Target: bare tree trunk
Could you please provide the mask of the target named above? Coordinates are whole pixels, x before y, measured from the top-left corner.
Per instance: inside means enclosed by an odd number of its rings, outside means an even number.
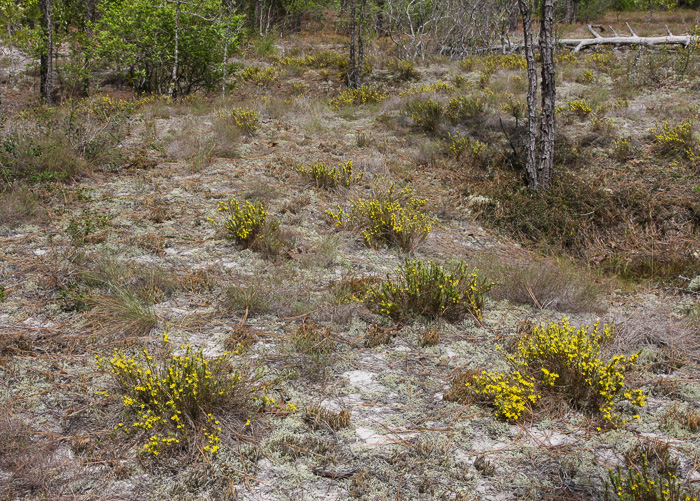
[[[556,92],[554,58],[554,48],[555,44],[553,30],[554,0],[543,0],[542,7],[540,38],[539,42],[542,61],[541,100],[542,112],[541,116],[539,168],[540,172],[540,185],[545,188],[550,184],[553,174],[555,111]]]
[[[568,24],[572,23],[573,15],[573,0],[566,0],[566,11],[565,15],[564,22]]]
[[[177,76],[179,60],[179,30],[180,12],[181,0],[176,0],[175,21],[174,34],[175,38],[174,43],[174,59],[170,85],[168,91],[168,97],[172,98],[176,97]]]
[[[539,189],[539,183],[537,169],[537,107],[536,103],[537,93],[537,72],[533,46],[532,23],[531,7],[528,0],[519,0],[519,9],[523,22],[524,44],[525,55],[527,63],[528,87],[527,97],[528,115],[528,132],[526,148],[526,161],[525,165],[526,173],[526,182],[529,187],[535,189]]]
[[[349,10],[350,20],[350,37],[349,54],[348,77],[348,85],[350,88],[354,88],[358,87],[357,82],[356,46],[356,0],[350,0]]]
[[[92,26],[95,21],[96,12],[95,9],[95,0],[85,0],[85,12],[86,16],[85,23],[85,28],[84,30],[88,46],[92,45],[93,33]],[[91,52],[91,48],[85,46],[83,56],[85,68],[89,70],[90,64]],[[89,93],[90,83],[90,76],[86,74],[82,82],[82,92],[86,97]]]
[[[384,15],[385,4],[385,0],[377,0],[376,32],[379,37],[386,35]]]
[[[48,105],[52,105],[53,75],[53,29],[52,6],[52,0],[39,0],[39,4],[41,15],[40,25],[41,23],[42,42],[44,46],[40,58],[40,92],[42,100]]]
[[[360,12],[359,19],[357,23],[357,33],[358,53],[357,62],[356,79],[357,83],[356,87],[361,87],[362,85],[363,76],[364,44],[363,34],[365,15],[366,0],[360,0]]]

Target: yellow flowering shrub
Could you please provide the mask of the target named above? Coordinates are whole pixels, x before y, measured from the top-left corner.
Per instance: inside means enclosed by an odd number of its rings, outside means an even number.
[[[225,222],[225,227],[228,232],[228,237],[235,239],[239,244],[250,245],[264,228],[266,223],[267,214],[262,203],[258,201],[254,203],[246,201],[243,206],[233,197],[227,202],[219,202],[218,211],[226,214],[227,218]]]
[[[227,352],[218,358],[207,359],[200,350],[194,350],[188,345],[179,346],[181,354],[173,354],[170,349],[166,334],[163,339],[165,354],[154,357],[145,349],[135,356],[130,356],[117,349],[109,360],[96,356],[98,368],[109,371],[114,377],[122,394],[123,404],[131,420],[119,424],[117,428],[127,433],[137,433],[147,438],[142,450],[146,454],[157,456],[166,448],[183,447],[196,442],[201,444],[200,450],[209,455],[215,454],[220,446],[220,423],[213,415],[226,409],[236,400],[241,401],[239,386],[242,377],[240,371],[232,371],[231,353]]]
[[[371,286],[365,299],[373,310],[397,320],[412,316],[459,318],[469,313],[480,319],[484,303],[484,294],[494,285],[479,278],[477,272],[471,269],[463,262],[450,263],[444,267],[433,261],[405,260],[403,265],[399,267],[394,278],[387,275],[387,279],[376,286]]]
[[[430,84],[425,84],[415,85],[404,91],[399,94],[401,96],[409,96],[423,93],[434,92],[446,94],[452,94],[456,89],[456,87],[448,83],[441,81]]]
[[[692,158],[695,147],[695,143],[693,135],[693,122],[690,120],[686,120],[679,124],[672,127],[668,122],[663,122],[661,126],[650,129],[649,131],[652,136],[654,144],[654,152],[661,157],[675,157]]]
[[[421,211],[428,200],[415,198],[412,191],[408,185],[397,191],[395,184],[391,183],[387,189],[382,189],[379,184],[375,185],[373,196],[368,199],[350,200],[350,207],[347,211],[340,206],[325,212],[336,226],[343,227],[361,228],[363,239],[368,246],[373,246],[379,243],[386,243],[395,245],[407,251],[412,249],[428,237],[435,220]]]
[[[476,117],[484,111],[484,100],[477,96],[463,96],[452,98],[445,107],[445,116],[455,125],[464,120]]]
[[[417,99],[407,102],[405,108],[405,113],[424,131],[428,133],[435,132],[439,127],[445,111],[443,105],[439,102],[432,99]]]
[[[630,501],[698,501],[698,494],[691,488],[685,488],[673,472],[660,473],[649,467],[647,457],[643,455],[641,465],[633,465],[625,475],[619,466],[615,469],[610,469],[608,475],[608,482],[606,486],[605,500]]]
[[[482,154],[486,148],[485,144],[477,140],[472,142],[469,136],[462,136],[458,134],[453,135],[448,132],[448,137],[442,140],[443,146],[447,155],[457,160],[461,159],[466,154],[469,159],[476,160],[480,159]]]
[[[367,86],[363,86],[358,88],[350,88],[340,93],[337,97],[330,99],[328,103],[331,109],[336,110],[347,106],[371,104],[378,103],[386,99],[387,95],[383,90]]]
[[[349,187],[352,183],[360,181],[363,176],[362,172],[355,174],[352,161],[348,160],[346,163],[342,163],[336,167],[329,168],[328,166],[322,163],[317,163],[308,168],[303,166],[296,169],[296,171],[309,177],[314,181],[317,187],[326,188],[334,188],[338,186]]]
[[[569,112],[577,116],[578,118],[583,119],[587,117],[593,110],[590,104],[584,99],[578,99],[567,103],[566,106]]]
[[[514,422],[533,408],[544,394],[554,395],[565,398],[573,407],[599,412],[604,421],[615,425],[621,417],[613,409],[619,401],[627,401],[638,407],[645,406],[646,396],[641,390],[628,390],[625,385],[625,372],[632,368],[639,354],[628,357],[617,355],[606,361],[600,359],[600,343],[612,337],[612,328],[606,325],[601,331],[599,324],[576,329],[564,318],[561,323],[535,327],[533,333],[520,340],[515,355],[507,355],[506,360],[512,371],[504,373],[484,371],[467,384],[477,395],[492,403],[502,417]]]
[[[259,115],[256,111],[233,107],[231,110],[219,110],[217,114],[219,120],[223,122],[224,125],[232,127],[249,136],[254,134],[257,130],[259,125]]]
[[[256,65],[252,65],[245,68],[240,74],[239,79],[244,82],[250,82],[259,87],[266,87],[278,80],[280,69],[273,67],[263,67]]]

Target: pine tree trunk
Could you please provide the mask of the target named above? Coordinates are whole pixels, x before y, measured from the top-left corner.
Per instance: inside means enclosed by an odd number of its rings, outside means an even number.
[[[52,0],[39,0],[39,5],[41,16],[40,21],[43,47],[40,58],[40,92],[42,100],[48,105],[52,105],[53,75],[53,29],[52,6]]]
[[[350,0],[349,10],[350,24],[349,62],[348,67],[348,86],[351,88],[357,88],[357,71],[356,48],[356,0]]]
[[[179,60],[179,32],[180,10],[181,0],[176,0],[175,21],[175,29],[174,34],[175,38],[174,43],[174,59],[172,71],[171,80],[168,91],[168,98],[175,98],[176,94],[177,76]]]
[[[542,6],[541,24],[539,45],[542,60],[541,101],[542,110],[540,136],[540,154],[539,163],[540,177],[539,182],[541,187],[546,188],[551,182],[553,171],[554,147],[555,108],[556,94],[554,58],[554,48],[555,44],[553,30],[554,0],[544,0]]]
[[[529,0],[519,0],[519,9],[523,22],[524,44],[524,50],[527,63],[528,89],[527,95],[528,117],[528,131],[526,149],[526,161],[525,165],[526,173],[526,181],[528,186],[533,189],[539,189],[537,166],[537,106],[536,102],[537,94],[537,74],[536,63],[533,49],[532,18]]]

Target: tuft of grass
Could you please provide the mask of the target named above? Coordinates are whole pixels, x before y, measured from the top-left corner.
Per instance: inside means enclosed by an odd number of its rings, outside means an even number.
[[[696,409],[691,405],[675,402],[663,412],[661,419],[661,423],[663,427],[669,430],[678,427],[689,432],[694,433],[700,431],[700,410]]]
[[[422,347],[430,347],[435,346],[439,343],[440,337],[440,331],[435,328],[427,328],[422,332],[420,339],[420,343]]]
[[[46,216],[46,210],[42,203],[46,196],[39,190],[23,184],[14,184],[7,186],[5,190],[0,187],[0,226],[4,225],[13,228],[30,221],[39,222],[43,221]]]
[[[493,285],[480,278],[475,270],[471,270],[467,264],[460,261],[449,263],[444,267],[435,262],[430,261],[426,262],[406,259],[403,265],[399,267],[394,278],[388,275],[386,280],[377,286],[371,288],[366,299],[371,309],[398,321],[413,316],[421,316],[432,318],[444,317],[450,319],[460,318],[468,314],[480,319],[484,303],[484,295]]]
[[[130,288],[111,283],[106,285],[110,291],[108,294],[100,296],[93,300],[95,306],[91,313],[92,321],[100,326],[100,331],[106,334],[123,337],[142,337],[147,335],[156,327],[158,320],[151,302],[136,293]]]
[[[391,327],[379,327],[374,321],[363,337],[364,341],[364,346],[367,348],[373,348],[379,346],[388,344],[397,334],[396,329]]]
[[[350,423],[350,412],[345,409],[335,412],[327,409],[319,405],[311,404],[305,408],[305,413],[304,418],[313,430],[328,428],[337,431],[341,429],[349,427]]]
[[[300,356],[302,367],[309,372],[310,375],[324,377],[327,375],[328,367],[332,363],[336,346],[336,342],[331,334],[330,328],[322,328],[318,326],[312,321],[302,323],[289,335],[289,342],[295,353]]]
[[[224,295],[224,304],[236,314],[243,314],[247,311],[249,315],[254,315],[263,314],[269,312],[271,307],[272,286],[259,277],[257,277],[244,283],[241,281],[225,288]]]
[[[414,63],[410,60],[399,59],[398,57],[393,57],[388,60],[387,69],[392,73],[395,80],[400,82],[414,80],[419,80],[421,77],[420,73],[415,67]]]

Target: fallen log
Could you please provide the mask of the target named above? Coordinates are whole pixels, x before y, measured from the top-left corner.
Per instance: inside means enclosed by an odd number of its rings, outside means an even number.
[[[700,42],[700,36],[687,34],[681,35],[673,35],[667,26],[668,35],[664,36],[648,37],[639,37],[627,23],[630,34],[629,36],[619,35],[612,26],[608,26],[615,36],[602,36],[594,30],[592,25],[587,25],[588,29],[594,36],[593,38],[577,39],[557,39],[555,43],[569,47],[574,47],[573,53],[576,53],[586,48],[601,45],[613,45],[617,46],[628,45],[634,45],[651,46],[667,44],[674,45],[682,45],[687,48],[690,44],[695,44]],[[492,52],[512,53],[522,50],[523,44],[511,44],[488,47],[487,51]],[[603,26],[597,25],[594,26],[604,31]]]
[[[667,26],[668,36],[644,37],[638,36],[626,22],[631,36],[621,36],[610,26],[611,31],[616,35],[612,37],[602,36],[596,32],[591,25],[587,26],[594,38],[584,39],[559,39],[558,43],[562,45],[574,47],[573,53],[577,53],[581,50],[591,46],[604,45],[636,45],[651,46],[665,44],[682,45],[686,47],[693,43],[698,43],[699,36],[689,34],[681,35],[673,35]]]

